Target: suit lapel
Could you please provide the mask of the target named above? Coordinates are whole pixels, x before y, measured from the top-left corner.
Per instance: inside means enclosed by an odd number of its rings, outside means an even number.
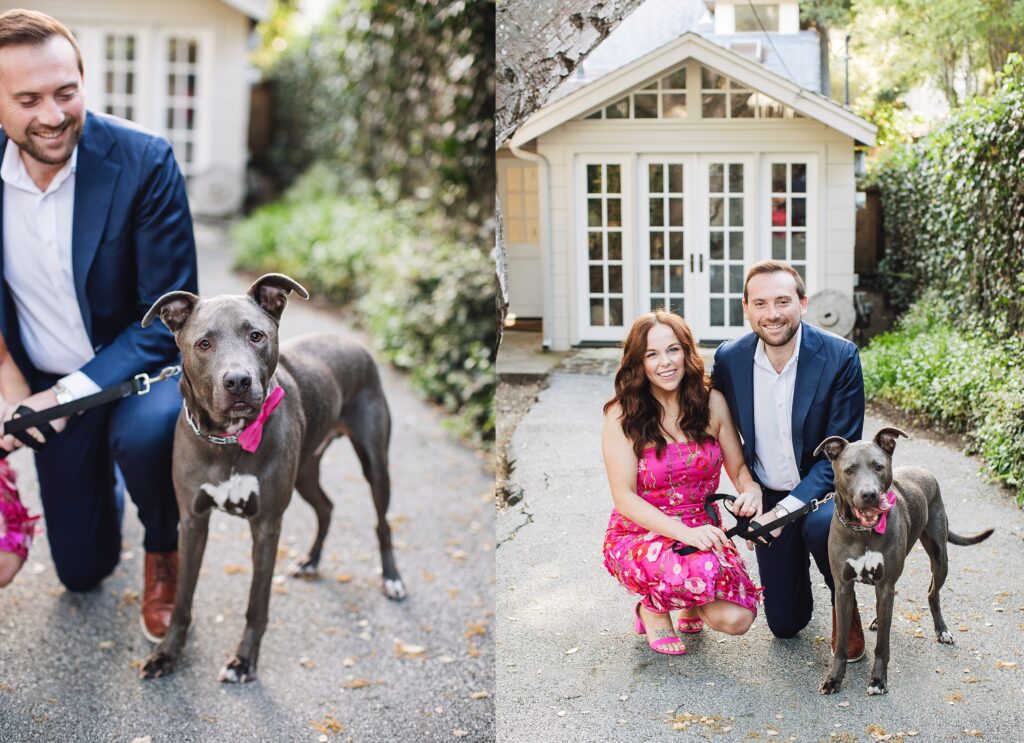
[[[91,317],[86,290],[86,279],[103,236],[120,168],[107,156],[115,141],[91,112],[87,117],[84,132],[79,144],[75,181],[75,191],[72,234],[72,260],[75,288],[87,334],[92,338]]]
[[[758,340],[756,335],[752,333],[744,339],[740,351],[738,362],[735,366],[736,371],[735,386],[739,417],[739,427],[744,439],[745,456],[748,462],[754,462],[755,443],[754,414],[753,360]]]
[[[818,352],[821,346],[821,340],[816,330],[804,323],[802,333],[794,392],[791,426],[794,452],[798,469],[801,465],[804,442],[804,423],[825,365],[825,356]]]

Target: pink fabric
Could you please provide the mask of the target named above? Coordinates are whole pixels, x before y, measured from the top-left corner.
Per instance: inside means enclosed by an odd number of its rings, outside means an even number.
[[[886,530],[887,513],[892,507],[896,499],[896,494],[891,488],[885,495],[884,499],[879,499],[879,506],[882,512],[878,522],[874,528],[875,533],[884,534]]]
[[[29,516],[27,510],[21,502],[15,486],[16,475],[5,460],[0,460],[0,550],[18,555],[23,559],[27,559],[28,551],[36,531],[35,525],[40,516]]]
[[[605,567],[628,591],[639,596],[644,606],[655,613],[703,605],[718,599],[725,599],[755,611],[762,592],[750,579],[744,561],[731,541],[721,553],[707,551],[681,556],[672,551],[673,540],[647,530],[613,510],[605,535],[603,550]],[[653,447],[646,450],[638,463],[637,492],[640,497],[691,528],[712,522],[704,511],[705,498],[717,491],[723,462],[720,448],[716,440],[668,444],[660,459]]]
[[[263,425],[285,396],[284,388],[278,386],[267,396],[260,413],[256,420],[249,424],[238,436],[238,442],[243,450],[250,452],[256,452],[261,441]]]

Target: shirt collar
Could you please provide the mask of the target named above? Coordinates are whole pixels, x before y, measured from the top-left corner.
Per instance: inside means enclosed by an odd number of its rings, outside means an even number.
[[[12,139],[8,138],[2,161],[0,165],[0,178],[5,184],[36,195],[54,192],[77,170],[78,145],[76,145],[69,160],[53,179],[45,192],[41,191],[28,173],[20,154],[20,149]]]
[[[754,363],[775,373],[775,369],[768,358],[765,349],[765,345],[763,340],[759,338],[756,347],[754,357]],[[802,338],[802,327],[803,323],[801,322],[794,337],[795,339],[795,346],[793,354],[779,374],[785,373],[789,369],[797,362],[799,356]]]

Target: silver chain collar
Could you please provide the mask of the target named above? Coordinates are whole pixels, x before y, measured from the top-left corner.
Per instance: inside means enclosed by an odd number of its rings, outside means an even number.
[[[210,443],[218,445],[238,444],[238,434],[234,434],[227,436],[222,436],[203,434],[194,420],[184,400],[182,405],[186,420],[197,436],[206,440]]]

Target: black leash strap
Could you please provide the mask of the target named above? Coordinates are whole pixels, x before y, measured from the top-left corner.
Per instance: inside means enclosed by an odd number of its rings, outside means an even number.
[[[37,450],[41,447],[41,443],[23,432],[33,427],[38,428],[45,438],[55,434],[52,427],[48,425],[49,421],[70,416],[86,410],[106,404],[134,394],[143,395],[149,392],[152,384],[165,380],[180,372],[181,366],[165,367],[158,375],[152,377],[144,373],[137,375],[132,379],[104,389],[99,392],[59,405],[39,411],[34,411],[23,405],[16,410],[21,415],[6,422],[3,427],[3,434],[14,436],[27,445]],[[6,457],[9,452],[0,451],[0,458]]]
[[[835,496],[833,491],[820,499],[813,499],[802,507],[755,529],[750,529],[750,523],[756,517],[738,516],[723,502],[723,506],[736,520],[736,524],[724,533],[727,538],[738,536],[744,539],[754,541],[766,546],[774,539],[770,533],[815,510]],[[703,508],[714,525],[720,528],[721,525],[713,505],[717,501],[734,502],[737,497],[727,494],[717,493],[708,497]],[[672,548],[681,557],[701,550],[677,541]]]

